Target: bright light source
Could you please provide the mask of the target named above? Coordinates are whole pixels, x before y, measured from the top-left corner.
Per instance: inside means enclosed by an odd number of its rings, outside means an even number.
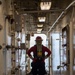
[[[38,17],[39,22],[45,22],[46,18],[47,17]]]
[[[43,24],[38,24],[37,27],[43,27]]]
[[[37,33],[41,33],[41,31],[37,31]]]
[[[40,27],[38,30],[37,28],[37,33],[41,33],[42,29]]]
[[[36,30],[38,31],[42,31],[42,29],[40,28],[38,29]]]
[[[49,10],[51,7],[51,2],[41,2],[40,5],[41,10]]]

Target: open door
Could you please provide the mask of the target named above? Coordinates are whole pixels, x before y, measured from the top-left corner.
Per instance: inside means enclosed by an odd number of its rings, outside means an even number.
[[[70,70],[69,72],[70,66],[69,67],[70,61],[70,57],[69,52],[70,54],[69,47],[69,25],[68,25],[62,29],[62,57],[61,61],[62,71],[63,75],[69,75],[70,73],[69,74]]]

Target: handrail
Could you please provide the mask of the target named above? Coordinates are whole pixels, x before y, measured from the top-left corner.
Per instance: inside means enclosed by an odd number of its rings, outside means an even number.
[[[49,33],[56,24],[58,21],[62,16],[65,12],[66,11],[75,3],[75,0],[71,2],[65,9],[65,10],[62,11],[62,12],[53,24],[49,29],[50,30],[46,33]]]

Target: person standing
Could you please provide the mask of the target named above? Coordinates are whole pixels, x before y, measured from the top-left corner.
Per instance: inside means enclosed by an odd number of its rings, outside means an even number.
[[[43,75],[46,74],[45,65],[45,59],[46,59],[50,56],[51,52],[48,48],[43,45],[42,46],[42,41],[43,41],[41,37],[39,36],[37,36],[35,42],[37,43],[35,45],[30,48],[27,52],[28,56],[32,59],[32,63],[31,64],[32,68],[31,72],[33,75],[37,75],[37,72],[39,72],[39,75]],[[33,52],[33,57],[31,53]],[[45,53],[45,52],[47,52],[46,56]],[[40,71],[37,71],[38,70]]]

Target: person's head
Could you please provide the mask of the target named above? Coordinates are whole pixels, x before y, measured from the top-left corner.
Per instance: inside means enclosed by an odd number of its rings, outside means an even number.
[[[37,36],[35,41],[36,41],[37,46],[38,45],[42,45],[42,38],[39,36]]]

